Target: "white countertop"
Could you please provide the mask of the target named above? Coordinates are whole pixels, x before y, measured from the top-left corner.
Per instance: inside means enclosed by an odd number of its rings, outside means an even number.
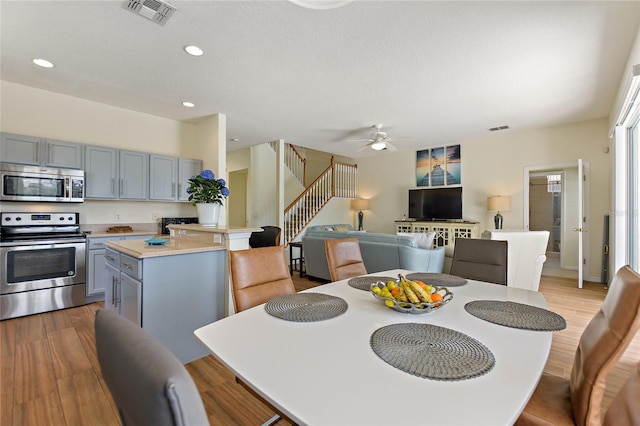
[[[475,281],[451,289],[455,298],[442,309],[427,315],[412,315],[396,312],[384,306],[369,293],[349,286],[347,279],[306,290],[342,297],[349,304],[346,312],[332,319],[307,323],[286,321],[269,315],[261,305],[223,319],[196,330],[195,335],[211,353],[260,395],[300,425],[382,425],[405,424],[464,425],[505,425],[514,423],[533,392],[544,368],[549,352],[553,333],[518,329],[497,325],[472,316],[463,308],[467,302],[484,299],[511,301],[548,308],[544,295],[538,292]],[[370,337],[374,331],[386,325],[407,322],[432,324],[452,329],[477,339],[495,355],[495,367],[485,375],[461,381],[440,381],[416,377],[392,367],[379,358],[370,347]],[[394,270],[369,275],[392,276],[408,271]]]
[[[153,257],[177,255],[226,249],[225,245],[217,244],[210,242],[205,242],[198,240],[166,238],[169,240],[165,245],[148,245],[144,240],[140,239],[111,241],[105,243],[106,246],[131,256],[139,259]]]

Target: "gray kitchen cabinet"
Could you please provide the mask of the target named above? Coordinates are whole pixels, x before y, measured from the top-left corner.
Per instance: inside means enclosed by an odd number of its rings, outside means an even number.
[[[141,276],[141,262],[131,257],[106,247],[105,252],[106,265],[104,270],[107,283],[105,290],[105,309],[115,311],[120,315],[141,326],[142,326],[142,283],[139,279]]]
[[[178,160],[174,157],[151,154],[149,160],[150,164],[149,168],[150,172],[149,187],[149,198],[152,200],[160,200],[175,201],[177,198]]]
[[[202,161],[192,159],[180,158],[150,154],[150,199],[154,200],[181,201],[188,201],[189,194],[187,193],[188,183],[188,179],[202,171]]]
[[[105,249],[107,261],[105,267],[105,275],[107,282],[105,294],[105,309],[113,310],[138,324],[172,351],[181,362],[186,363],[207,355],[206,351],[193,335],[194,330],[224,317],[225,311],[225,267],[228,254],[226,250],[218,250],[181,254],[135,258],[114,248],[119,244],[115,242]]]
[[[192,159],[180,158],[178,166],[178,201],[188,201],[189,194],[187,192],[188,184],[188,180],[193,176],[199,174],[202,170],[202,161]]]
[[[148,194],[149,164],[149,153],[120,150],[119,155],[119,180],[120,186],[119,199],[133,199],[144,200],[149,198]]]
[[[87,238],[86,264],[87,268],[86,291],[86,301],[87,303],[105,300],[105,292],[107,287],[107,283],[110,283],[104,273],[107,261],[104,242],[132,239],[149,239],[153,237],[153,233],[148,234],[132,235],[123,236],[91,237]],[[107,255],[113,257],[113,254]]]
[[[148,177],[149,153],[121,150],[97,146],[86,146],[85,153],[85,198],[106,199],[130,199],[143,200],[148,199]]]
[[[112,199],[117,199],[117,194],[118,162],[117,149],[97,146],[86,146],[85,153],[85,198]]]
[[[8,133],[3,132],[0,137],[0,156],[3,162],[40,166],[74,169],[82,169],[83,161],[83,144],[62,141]]]

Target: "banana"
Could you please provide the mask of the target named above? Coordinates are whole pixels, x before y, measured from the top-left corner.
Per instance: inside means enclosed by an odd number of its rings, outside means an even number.
[[[407,280],[407,283],[417,296],[422,302],[431,303],[433,302],[429,294],[423,288],[419,286],[416,282]]]
[[[402,285],[399,285],[398,287],[399,291],[396,297],[397,300],[401,302],[408,302],[408,299],[404,291],[404,289]]]
[[[406,280],[403,280],[402,283],[403,288],[406,295],[408,299],[411,303],[420,303],[419,299],[415,293],[407,283]]]

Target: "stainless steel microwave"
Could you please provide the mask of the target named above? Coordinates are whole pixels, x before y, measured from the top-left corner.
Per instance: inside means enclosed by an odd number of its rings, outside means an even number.
[[[84,170],[64,169],[3,163],[0,166],[1,184],[1,191],[0,200],[4,201],[43,202],[72,202],[79,203],[84,201]]]

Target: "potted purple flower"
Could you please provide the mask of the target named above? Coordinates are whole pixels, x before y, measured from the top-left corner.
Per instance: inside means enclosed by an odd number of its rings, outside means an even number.
[[[186,189],[189,196],[188,200],[197,207],[198,213],[199,223],[204,226],[217,226],[220,209],[224,199],[229,196],[230,192],[226,185],[225,179],[215,179],[215,174],[210,170],[204,170],[198,175],[194,176],[188,180],[190,186]]]

